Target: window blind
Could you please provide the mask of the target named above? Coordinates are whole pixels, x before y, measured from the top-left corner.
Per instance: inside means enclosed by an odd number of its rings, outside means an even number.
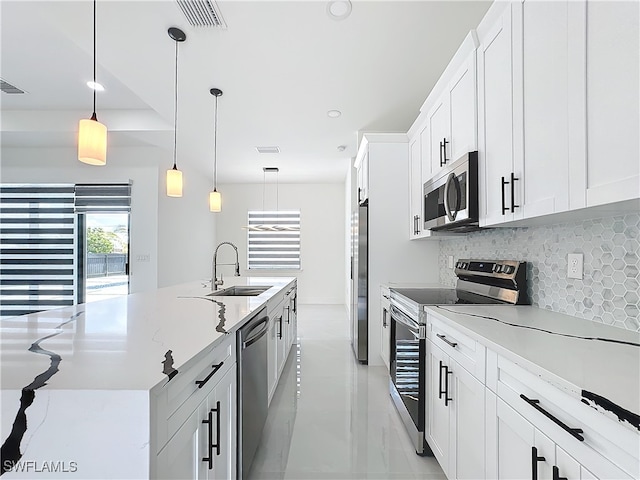
[[[248,211],[248,269],[300,269],[300,210],[294,211]]]
[[[60,184],[34,185],[20,184],[2,184],[0,188],[0,316],[20,315],[74,304],[75,287],[75,238],[74,185]]]
[[[131,204],[131,184],[75,184],[75,212],[80,213],[88,212],[95,213],[106,213],[129,212]]]

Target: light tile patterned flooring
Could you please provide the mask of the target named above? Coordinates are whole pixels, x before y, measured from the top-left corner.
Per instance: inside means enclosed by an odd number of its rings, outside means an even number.
[[[249,477],[255,479],[446,479],[434,457],[419,457],[415,451],[388,394],[388,373],[385,367],[362,366],[355,361],[349,339],[349,327],[345,307],[337,305],[300,305],[298,319],[299,346],[293,346],[270,407],[267,422]]]

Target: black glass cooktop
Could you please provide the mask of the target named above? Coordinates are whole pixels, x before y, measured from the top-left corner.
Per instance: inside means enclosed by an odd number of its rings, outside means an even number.
[[[392,290],[414,302],[421,305],[440,305],[463,304],[501,304],[505,302],[473,293],[461,291],[451,288],[393,288]]]

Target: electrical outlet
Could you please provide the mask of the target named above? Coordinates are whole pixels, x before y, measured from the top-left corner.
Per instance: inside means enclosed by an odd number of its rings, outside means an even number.
[[[583,279],[583,254],[579,253],[572,254],[568,254],[568,263],[567,278],[579,279]]]
[[[448,268],[454,269],[454,257],[452,256],[448,256]]]

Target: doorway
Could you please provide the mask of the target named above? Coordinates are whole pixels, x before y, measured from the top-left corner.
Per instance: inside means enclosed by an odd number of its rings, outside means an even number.
[[[78,228],[79,238],[78,244],[84,247],[78,249],[78,297],[78,303],[87,303],[129,294],[129,248],[130,214],[121,212],[115,213],[102,213],[86,212],[78,215]]]

